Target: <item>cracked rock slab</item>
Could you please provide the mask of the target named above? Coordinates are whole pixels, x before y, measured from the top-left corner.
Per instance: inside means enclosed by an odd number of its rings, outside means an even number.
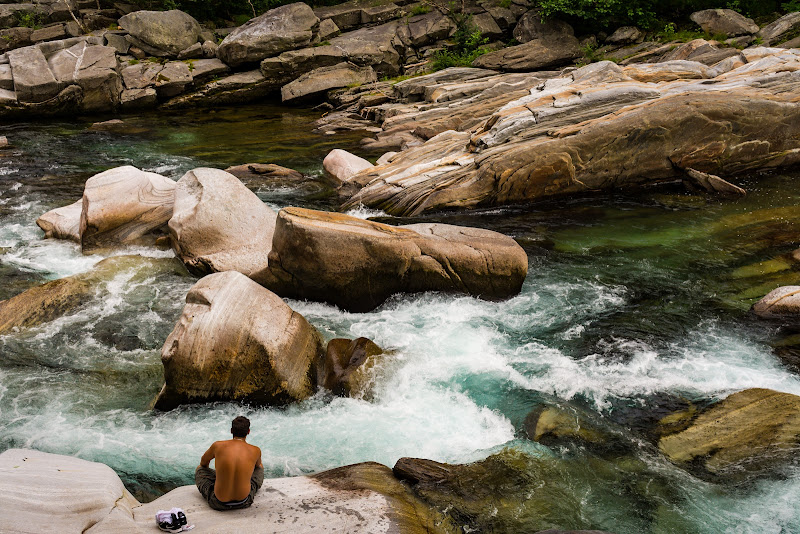
[[[360,219],[342,214],[295,208],[285,208],[279,212],[268,266],[278,281],[277,291],[284,296],[329,302],[349,311],[368,311],[377,307],[392,294],[407,292],[440,291],[462,293],[489,299],[502,299],[518,294],[527,273],[528,259],[522,248],[510,237],[488,230],[439,224],[418,224],[396,227]]]

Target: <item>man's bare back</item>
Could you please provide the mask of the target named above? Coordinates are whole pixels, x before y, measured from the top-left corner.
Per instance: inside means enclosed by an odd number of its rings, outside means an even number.
[[[224,502],[241,500],[247,497],[251,490],[250,481],[255,467],[263,467],[261,460],[261,450],[257,447],[249,444],[242,438],[234,438],[230,440],[214,442],[202,457],[200,465],[207,468],[211,460],[214,459],[217,476],[214,488],[214,493],[219,500]]]
[[[257,447],[246,443],[250,423],[248,419],[240,416],[234,419],[231,430],[234,439],[214,442],[208,450],[202,455],[200,463],[195,472],[195,482],[200,492],[212,508],[222,511],[248,507],[252,504],[256,493],[263,482],[263,466],[261,460],[261,450]],[[215,469],[210,468],[211,460],[215,460]]]

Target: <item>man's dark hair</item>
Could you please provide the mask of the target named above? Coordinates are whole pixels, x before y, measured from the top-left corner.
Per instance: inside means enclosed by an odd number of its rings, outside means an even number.
[[[234,437],[242,438],[247,436],[249,432],[250,426],[250,420],[243,416],[237,416],[232,423],[231,431]]]

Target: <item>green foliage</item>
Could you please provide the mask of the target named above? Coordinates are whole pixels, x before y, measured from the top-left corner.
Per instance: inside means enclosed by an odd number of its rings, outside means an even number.
[[[664,41],[671,41],[675,39],[677,28],[674,23],[670,22],[665,25],[662,31],[657,34],[659,38]]]
[[[44,18],[43,14],[39,13],[22,13],[18,15],[18,22],[19,26],[26,27],[34,29],[38,29],[42,26]]]
[[[329,46],[331,45],[330,41],[325,40],[318,43],[316,43],[312,46],[315,47]]]
[[[130,65],[136,65],[140,63],[141,62],[137,59],[132,59],[128,61],[129,66]]]
[[[431,7],[427,5],[423,4],[418,4],[413,7],[409,12],[409,16],[413,16],[426,14],[431,11]]]
[[[470,66],[475,59],[488,51],[481,46],[488,42],[488,38],[483,37],[480,31],[473,21],[471,15],[457,11],[452,2],[448,15],[455,24],[456,30],[453,35],[454,46],[449,50],[445,50],[438,52],[434,55],[432,67],[434,71],[457,66]]]
[[[499,2],[499,6],[507,9],[511,7],[512,1],[510,0],[500,0]]]

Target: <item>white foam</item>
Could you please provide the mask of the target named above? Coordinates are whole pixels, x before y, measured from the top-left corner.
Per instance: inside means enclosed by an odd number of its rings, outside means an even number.
[[[346,215],[362,219],[368,219],[374,217],[384,217],[388,216],[385,212],[381,210],[373,209],[367,207],[360,203],[359,205],[347,211]]]

